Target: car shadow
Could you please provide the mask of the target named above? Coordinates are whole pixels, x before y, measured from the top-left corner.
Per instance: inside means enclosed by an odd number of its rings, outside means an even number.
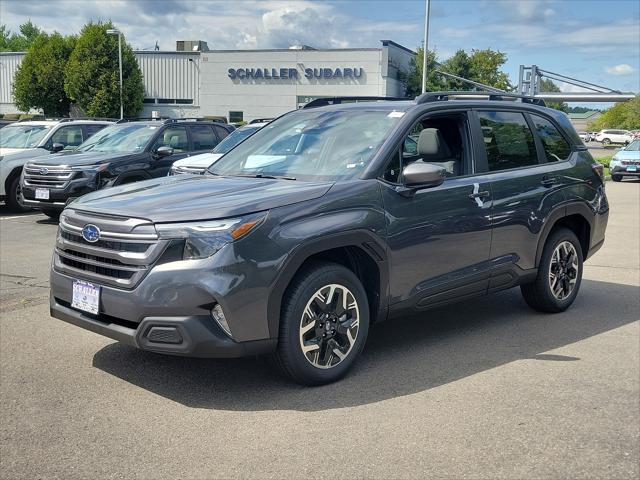
[[[279,375],[264,358],[249,358],[229,360],[194,359],[166,356],[143,351],[118,343],[108,345],[94,355],[93,365],[101,370],[154,393],[189,407],[237,411],[282,410],[317,411],[363,405],[424,391],[518,360],[573,362],[581,358],[547,352],[633,322],[639,319],[638,286],[583,280],[580,294],[571,309],[564,313],[553,315],[534,312],[523,301],[517,288],[474,300],[427,311],[415,316],[385,322],[372,327],[363,355],[348,375],[339,382],[321,387],[307,388],[293,384]],[[616,299],[616,313],[612,315],[610,299]]]

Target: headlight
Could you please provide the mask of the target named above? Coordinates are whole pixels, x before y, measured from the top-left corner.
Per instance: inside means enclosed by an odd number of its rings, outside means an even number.
[[[248,233],[264,219],[264,213],[237,218],[210,221],[163,224],[156,224],[156,229],[160,239],[184,239],[183,259],[201,259],[211,256],[221,249],[224,245],[240,238]]]

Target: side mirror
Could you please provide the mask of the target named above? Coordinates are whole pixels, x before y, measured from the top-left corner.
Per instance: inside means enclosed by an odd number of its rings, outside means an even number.
[[[156,150],[155,155],[160,158],[170,156],[174,153],[174,149],[168,146],[161,146]]]
[[[444,181],[446,177],[446,170],[442,167],[432,164],[418,161],[410,164],[403,169],[403,182],[405,186],[414,189],[418,189],[429,188],[441,185]]]
[[[54,153],[60,152],[60,151],[64,150],[65,146],[63,144],[59,143],[53,143],[51,148],[51,152]]]

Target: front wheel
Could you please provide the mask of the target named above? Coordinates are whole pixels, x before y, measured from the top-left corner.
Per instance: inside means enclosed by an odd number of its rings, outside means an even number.
[[[10,182],[8,187],[6,201],[8,208],[14,212],[25,212],[30,209],[22,206],[19,201],[20,195],[20,176],[16,175]]]
[[[583,265],[583,257],[580,242],[573,232],[565,228],[561,228],[552,232],[547,239],[540,262],[537,276],[535,281],[521,286],[521,291],[527,304],[533,308],[542,312],[555,313],[566,310],[573,303],[580,288]]]
[[[611,140],[608,138],[606,138],[602,140],[602,144],[605,146],[609,146],[611,144]]]
[[[278,347],[275,357],[276,362],[285,375],[297,382],[306,385],[319,385],[333,382],[343,377],[352,366],[362,350],[368,333],[369,321],[369,310],[367,296],[359,279],[353,272],[341,265],[323,262],[314,264],[299,273],[284,295]]]
[[[54,220],[58,220],[60,216],[61,212],[61,211],[50,209],[41,209],[42,213],[46,215],[48,217]]]
[[[612,175],[611,177],[614,182],[620,182],[622,180],[622,176],[620,175]]]

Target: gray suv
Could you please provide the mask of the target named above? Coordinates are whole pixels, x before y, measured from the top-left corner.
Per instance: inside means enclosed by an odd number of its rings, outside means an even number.
[[[150,352],[197,357],[232,357],[271,353],[288,377],[303,384],[322,384],[337,380],[347,372],[362,351],[370,325],[429,308],[517,286],[530,306],[542,312],[562,312],[572,304],[579,290],[584,261],[603,245],[608,213],[602,167],[593,160],[564,113],[541,106],[535,99],[511,95],[444,93],[427,93],[411,101],[343,102],[340,98],[320,101],[280,117],[233,148],[201,175],[180,175],[135,183],[85,195],[69,204],[62,213],[51,270],[51,310],[52,316]]]

